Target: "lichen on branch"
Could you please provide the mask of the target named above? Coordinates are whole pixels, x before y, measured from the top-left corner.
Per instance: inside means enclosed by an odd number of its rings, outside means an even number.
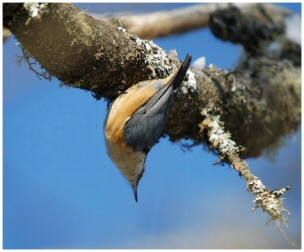
[[[240,158],[249,157],[257,157],[274,146],[278,147],[281,138],[296,131],[301,123],[301,47],[285,37],[284,19],[292,13],[276,7],[274,12],[271,6],[250,4],[246,8],[240,7],[241,12],[230,6],[221,12],[214,3],[205,15],[196,16],[204,19],[204,27],[209,26],[219,38],[242,44],[245,51],[236,68],[229,71],[221,69],[213,65],[200,69],[190,68],[188,76],[179,93],[178,99],[172,111],[164,132],[173,141],[189,138],[195,145],[209,144],[210,148],[217,150],[220,156],[220,162],[228,163],[245,178],[249,192],[255,195],[256,208],[262,208],[278,223],[286,223],[284,204],[281,197],[290,187],[270,191],[261,180],[252,173],[247,163]],[[129,87],[143,80],[166,77],[174,71],[180,63],[177,53],[168,53],[156,44],[131,33],[124,27],[112,27],[102,21],[96,19],[69,3],[49,3],[45,5],[36,4],[4,3],[4,26],[12,32],[27,52],[40,63],[43,68],[56,77],[65,85],[93,92],[97,100],[101,97],[112,100]],[[251,15],[251,7],[257,16],[261,16],[266,23],[261,24],[254,18],[247,18],[242,15]],[[185,31],[181,23],[174,23],[182,26],[169,33]],[[197,9],[192,7],[185,10],[197,13]],[[252,40],[241,37],[249,33]],[[31,67],[33,61],[27,61]],[[247,22],[239,27],[240,22]],[[234,31],[233,35],[226,31]],[[270,15],[274,13],[281,13],[277,15]],[[180,9],[177,14],[182,14]]]
[[[287,215],[289,212],[284,206],[284,200],[282,197],[284,193],[291,189],[289,186],[280,189],[272,190],[265,186],[261,180],[261,179],[254,175],[251,171],[248,163],[240,158],[243,148],[242,146],[238,146],[231,138],[231,136],[224,128],[222,122],[219,121],[219,117],[211,116],[206,109],[201,112],[205,117],[200,126],[202,135],[203,133],[208,135],[211,148],[218,151],[221,160],[215,163],[224,162],[230,164],[247,182],[247,190],[256,197],[254,201],[256,205],[253,211],[260,208],[269,215],[270,219],[274,221],[279,229],[284,235],[290,244],[296,245],[290,241],[284,231],[281,227],[281,223],[287,225]]]

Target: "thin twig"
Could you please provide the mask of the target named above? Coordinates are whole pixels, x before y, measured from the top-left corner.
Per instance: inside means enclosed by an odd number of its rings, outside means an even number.
[[[247,188],[250,193],[256,196],[254,202],[256,205],[253,210],[253,211],[259,208],[268,213],[270,217],[270,221],[274,221],[279,229],[284,235],[290,244],[296,245],[290,241],[284,231],[281,227],[281,223],[284,223],[287,227],[287,215],[290,214],[288,210],[284,208],[284,198],[280,198],[284,193],[291,189],[289,186],[275,190],[271,190],[263,184],[261,180],[251,172],[250,168],[247,162],[241,159],[240,157],[243,147],[239,146],[231,139],[231,135],[227,132],[226,132],[219,119],[219,117],[211,116],[206,110],[201,113],[206,117],[200,125],[202,131],[207,133],[211,147],[219,152],[221,162],[225,162],[231,164],[234,169],[247,181]]]

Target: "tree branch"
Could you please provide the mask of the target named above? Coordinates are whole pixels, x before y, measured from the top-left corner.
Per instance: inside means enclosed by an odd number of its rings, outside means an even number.
[[[280,15],[270,19],[264,12],[270,5],[260,5],[255,9],[253,4],[248,4],[234,16],[231,6],[223,12],[216,10],[216,5],[209,5],[210,9],[206,9],[207,16],[197,11],[204,20],[212,16],[215,25],[211,28],[220,38],[228,28],[235,32],[232,38],[239,43],[245,43],[249,41],[240,39],[244,32],[244,27],[253,27],[248,32],[257,40],[253,45],[247,46],[244,58],[240,60],[238,68],[229,72],[212,66],[202,69],[190,68],[188,79],[184,84],[171,114],[164,133],[170,136],[170,140],[190,139],[196,144],[208,144],[219,152],[221,160],[231,164],[247,181],[249,191],[256,195],[256,205],[262,207],[273,219],[285,222],[283,201],[279,198],[289,187],[273,191],[266,187],[250,170],[246,162],[242,161],[240,157],[255,157],[261,155],[265,150],[277,145],[282,137],[297,130],[301,122],[301,71],[300,58],[301,48],[286,38],[284,23],[277,24],[275,19],[285,17],[291,13],[279,8],[274,8]],[[36,4],[32,3],[22,4],[6,4],[4,6],[4,24],[17,38],[22,45],[42,66],[66,85],[90,91],[98,98],[114,99],[122,91],[142,80],[165,77],[172,73],[180,63],[176,52],[167,53],[151,41],[143,40],[121,27],[113,28],[103,22],[93,18],[71,4]],[[232,26],[221,13],[229,13],[232,17],[247,20],[242,13],[249,13],[252,8],[257,11],[266,23],[254,23],[250,26],[243,25],[242,30]],[[269,48],[274,41],[281,43],[281,49],[274,54]],[[188,11],[192,12],[198,7],[190,7]],[[185,15],[191,19],[192,15]],[[246,147],[240,148],[236,144]],[[271,23],[270,29],[267,23]]]
[[[5,7],[4,24],[16,37],[22,45],[42,66],[59,79],[66,85],[94,92],[98,98],[102,97],[113,98],[117,95],[119,90],[124,90],[133,84],[145,79],[154,78],[163,78],[170,74],[175,68],[167,57],[165,52],[152,42],[140,39],[136,36],[127,32],[123,29],[113,29],[103,22],[97,20],[86,14],[72,4],[60,3],[41,5],[31,4],[26,5],[20,4],[12,10]],[[39,15],[33,17],[29,8],[34,8]],[[11,6],[9,3],[4,6]]]
[[[277,226],[287,239],[290,244],[296,245],[290,241],[281,227],[281,222],[287,225],[287,214],[291,214],[284,207],[283,198],[280,198],[284,193],[291,189],[289,186],[275,190],[271,190],[263,184],[260,178],[259,178],[252,173],[246,161],[241,160],[240,156],[243,149],[243,147],[239,146],[231,139],[231,135],[225,131],[218,117],[210,116],[207,110],[201,112],[207,117],[200,125],[202,132],[206,131],[208,135],[211,146],[219,152],[220,158],[220,162],[225,162],[232,165],[232,166],[247,182],[247,187],[248,191],[256,196],[255,202],[256,206],[253,211],[259,208],[268,213],[271,219],[275,221]]]
[[[101,14],[89,13],[94,17],[103,20],[113,27],[116,27],[121,25],[130,32],[135,34],[142,38],[149,39],[167,36],[174,34],[182,33],[197,29],[209,27],[209,23],[210,15],[218,9],[225,9],[229,7],[229,3],[211,3],[207,4],[198,4],[188,7],[167,11],[160,11],[152,13],[143,14],[127,13]],[[266,22],[265,18],[258,9],[256,3],[233,3],[245,16],[249,13],[255,16],[255,18],[261,22]],[[263,4],[263,8],[273,17],[275,22],[281,21],[293,12],[272,4]]]

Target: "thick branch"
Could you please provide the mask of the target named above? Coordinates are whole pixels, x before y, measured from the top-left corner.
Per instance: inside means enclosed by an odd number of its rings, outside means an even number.
[[[174,70],[175,66],[179,64],[177,55],[168,56],[163,50],[150,41],[142,40],[121,28],[115,29],[111,28],[104,23],[96,20],[86,14],[71,4],[52,4],[33,6],[18,4],[4,4],[4,25],[10,29],[21,43],[23,47],[39,61],[45,69],[68,85],[86,90],[92,91],[99,97],[114,98],[119,92],[124,90],[131,85],[145,79],[165,77]],[[299,67],[295,67],[288,61],[259,57],[261,58],[250,58],[241,64],[239,70],[230,72],[224,71],[215,67],[205,68],[203,72],[193,68],[188,82],[184,86],[165,130],[172,140],[191,139],[197,144],[206,143],[207,137],[199,134],[199,125],[204,118],[201,114],[202,109],[207,109],[212,115],[219,115],[236,142],[245,147],[244,156],[258,156],[267,148],[278,142],[280,137],[296,130],[301,120],[301,72]],[[38,15],[33,15],[31,8],[35,10]],[[259,138],[255,132],[259,132]]]
[[[47,70],[67,85],[86,90],[92,91],[99,97],[116,97],[118,90],[123,90],[135,83],[150,78],[164,78],[174,70],[172,63],[161,49],[152,42],[139,39],[138,37],[127,32],[123,29],[115,29],[110,27],[103,22],[97,20],[86,14],[72,4],[63,3],[41,4],[4,4],[4,24],[16,37],[25,49]]]
[[[222,161],[230,163],[247,181],[249,191],[256,195],[256,205],[268,212],[273,219],[285,222],[283,201],[280,197],[289,187],[273,191],[268,188],[251,172],[247,163],[241,160],[240,155],[249,156],[259,156],[266,149],[278,142],[281,137],[297,129],[301,121],[301,67],[298,59],[301,48],[296,47],[295,59],[279,53],[275,56],[265,53],[262,46],[269,46],[272,41],[259,44],[259,37],[254,34],[255,28],[250,32],[258,41],[248,48],[254,50],[253,57],[246,57],[240,61],[239,68],[230,72],[211,66],[202,70],[191,68],[171,114],[165,130],[172,140],[192,139],[195,144],[207,143],[218,151]],[[168,54],[152,42],[143,40],[121,28],[112,28],[100,21],[94,19],[71,4],[15,4],[4,4],[4,24],[17,38],[25,49],[51,73],[70,86],[94,92],[97,97],[113,98],[128,87],[144,79],[165,77],[171,73],[179,63],[176,53]],[[290,43],[280,35],[284,54],[291,51],[283,49]],[[225,22],[217,19],[216,28],[229,27]],[[245,147],[245,149],[236,146],[235,142]],[[233,142],[226,130],[232,134]],[[224,28],[217,30],[226,32]],[[253,27],[261,27],[255,24]]]

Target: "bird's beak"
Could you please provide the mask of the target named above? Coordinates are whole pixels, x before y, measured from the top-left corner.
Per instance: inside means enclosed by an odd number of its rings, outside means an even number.
[[[135,184],[136,185],[132,185],[133,193],[134,193],[135,201],[138,202],[138,198],[137,189],[137,185]]]

